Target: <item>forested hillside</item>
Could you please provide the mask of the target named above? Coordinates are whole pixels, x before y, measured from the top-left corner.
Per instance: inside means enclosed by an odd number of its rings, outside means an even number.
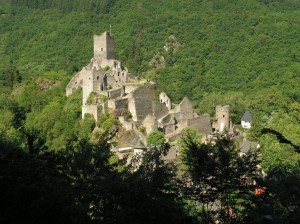
[[[282,185],[286,184],[295,186],[285,202],[279,187],[273,186],[274,190],[279,196],[280,206],[288,208],[285,214],[294,215],[299,186],[292,185],[299,182],[300,148],[300,0],[163,0],[42,0],[0,0],[0,139],[3,144],[22,150],[26,153],[55,152],[69,148],[76,149],[77,145],[72,147],[67,144],[78,139],[86,139],[91,137],[91,131],[95,125],[89,117],[81,121],[81,92],[77,91],[71,98],[65,97],[65,87],[75,72],[88,63],[93,53],[92,35],[108,31],[111,24],[116,47],[117,56],[128,68],[130,73],[142,76],[157,82],[159,90],[165,91],[176,103],[186,95],[190,98],[198,112],[214,114],[215,105],[230,105],[233,122],[238,125],[244,111],[251,111],[253,118],[253,127],[248,135],[261,144],[262,165],[266,171],[280,176]],[[110,128],[114,120],[112,119],[107,122]]]

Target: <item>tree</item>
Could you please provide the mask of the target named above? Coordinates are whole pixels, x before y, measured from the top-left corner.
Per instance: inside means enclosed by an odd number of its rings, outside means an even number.
[[[154,131],[150,133],[147,138],[147,143],[150,145],[152,145],[156,146],[161,145],[165,142],[165,138],[163,133],[159,131]]]
[[[20,83],[22,79],[22,78],[19,71],[15,65],[14,64],[12,60],[10,60],[4,75],[4,85],[8,86],[12,89],[15,83]]]
[[[156,147],[150,151],[146,152],[143,156],[138,155],[133,157],[130,164],[126,169],[122,181],[116,184],[121,188],[116,195],[119,199],[118,205],[111,215],[104,220],[108,223],[144,223],[148,224],[153,223],[197,223],[195,217],[188,216],[184,208],[184,201],[182,195],[179,193],[180,189],[180,183],[176,176],[176,166],[171,163],[167,163],[161,159],[161,155],[165,153],[168,149],[168,145],[164,145],[161,147]]]
[[[180,140],[182,162],[184,163],[187,173],[187,193],[192,199],[201,203],[206,212],[204,217],[208,217],[212,206],[221,220],[227,223],[237,221],[241,222],[251,210],[253,206],[252,198],[252,192],[254,188],[253,183],[254,180],[259,180],[259,174],[257,166],[259,162],[257,151],[251,151],[240,157],[234,143],[227,135],[219,136],[215,143],[203,143],[199,142],[199,135],[193,130],[189,130],[184,133]]]

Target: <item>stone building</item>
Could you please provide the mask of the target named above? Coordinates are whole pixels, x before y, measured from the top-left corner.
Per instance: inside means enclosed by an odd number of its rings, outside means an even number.
[[[92,92],[101,93],[109,98],[113,98],[120,97],[124,95],[124,83],[128,80],[130,76],[127,69],[122,66],[121,62],[115,59],[114,44],[113,39],[108,32],[104,32],[101,36],[95,35],[94,38],[94,56],[91,60],[89,64],[82,68],[82,70],[75,75],[68,84],[66,88],[66,95],[68,96],[72,94],[74,90],[81,87],[83,92],[83,97],[82,116],[83,118],[85,113],[92,113],[96,120],[100,116],[99,111],[101,111],[98,105],[88,105],[86,101]]]
[[[207,114],[200,116],[194,111],[192,104],[186,96],[180,104],[174,104],[166,93],[157,94],[155,83],[142,81],[135,77],[129,74],[127,68],[123,67],[120,61],[115,59],[114,44],[114,40],[107,31],[100,36],[94,35],[94,55],[89,64],[82,68],[71,80],[66,88],[66,96],[72,95],[74,89],[81,88],[83,92],[82,101],[82,118],[87,113],[93,115],[96,120],[105,112],[110,110],[114,110],[124,128],[129,131],[133,131],[140,140],[145,144],[146,142],[146,136],[138,130],[140,126],[144,126],[147,134],[155,130],[160,130],[165,134],[166,138],[172,140],[178,138],[185,127],[192,127],[202,133],[204,137],[211,133],[212,129],[209,115]],[[219,115],[224,124],[218,123],[222,129],[229,127],[227,116]],[[91,103],[89,97],[95,95],[96,100]],[[131,115],[131,120],[126,117],[129,112]],[[104,96],[107,100],[100,100]],[[225,106],[224,112],[228,111]]]
[[[230,131],[232,128],[232,123],[230,119],[230,106],[228,105],[224,106],[216,106],[216,116],[215,121],[213,125],[213,128],[218,132],[222,132],[225,130],[226,130]]]

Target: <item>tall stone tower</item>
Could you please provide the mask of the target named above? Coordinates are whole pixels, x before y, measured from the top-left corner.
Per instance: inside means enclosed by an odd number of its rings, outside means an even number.
[[[229,130],[231,128],[230,125],[230,106],[228,105],[224,106],[216,106],[216,119],[215,128],[219,130],[219,132],[223,132],[225,128],[226,129]]]
[[[101,36],[95,35],[94,36],[94,58],[100,59],[98,58],[109,59],[113,59],[115,58],[114,45],[113,39],[108,32],[104,32]]]

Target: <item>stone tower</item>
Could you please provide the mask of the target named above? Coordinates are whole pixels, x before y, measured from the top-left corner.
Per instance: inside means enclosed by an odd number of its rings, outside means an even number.
[[[230,125],[230,106],[228,105],[224,106],[216,106],[216,121],[215,125],[214,125],[217,130],[219,130],[219,132],[223,132],[225,128],[226,129],[229,130],[231,128]]]
[[[100,59],[98,58],[109,59],[113,59],[115,58],[114,45],[113,39],[108,32],[104,32],[101,36],[95,35],[94,36],[94,58]]]

